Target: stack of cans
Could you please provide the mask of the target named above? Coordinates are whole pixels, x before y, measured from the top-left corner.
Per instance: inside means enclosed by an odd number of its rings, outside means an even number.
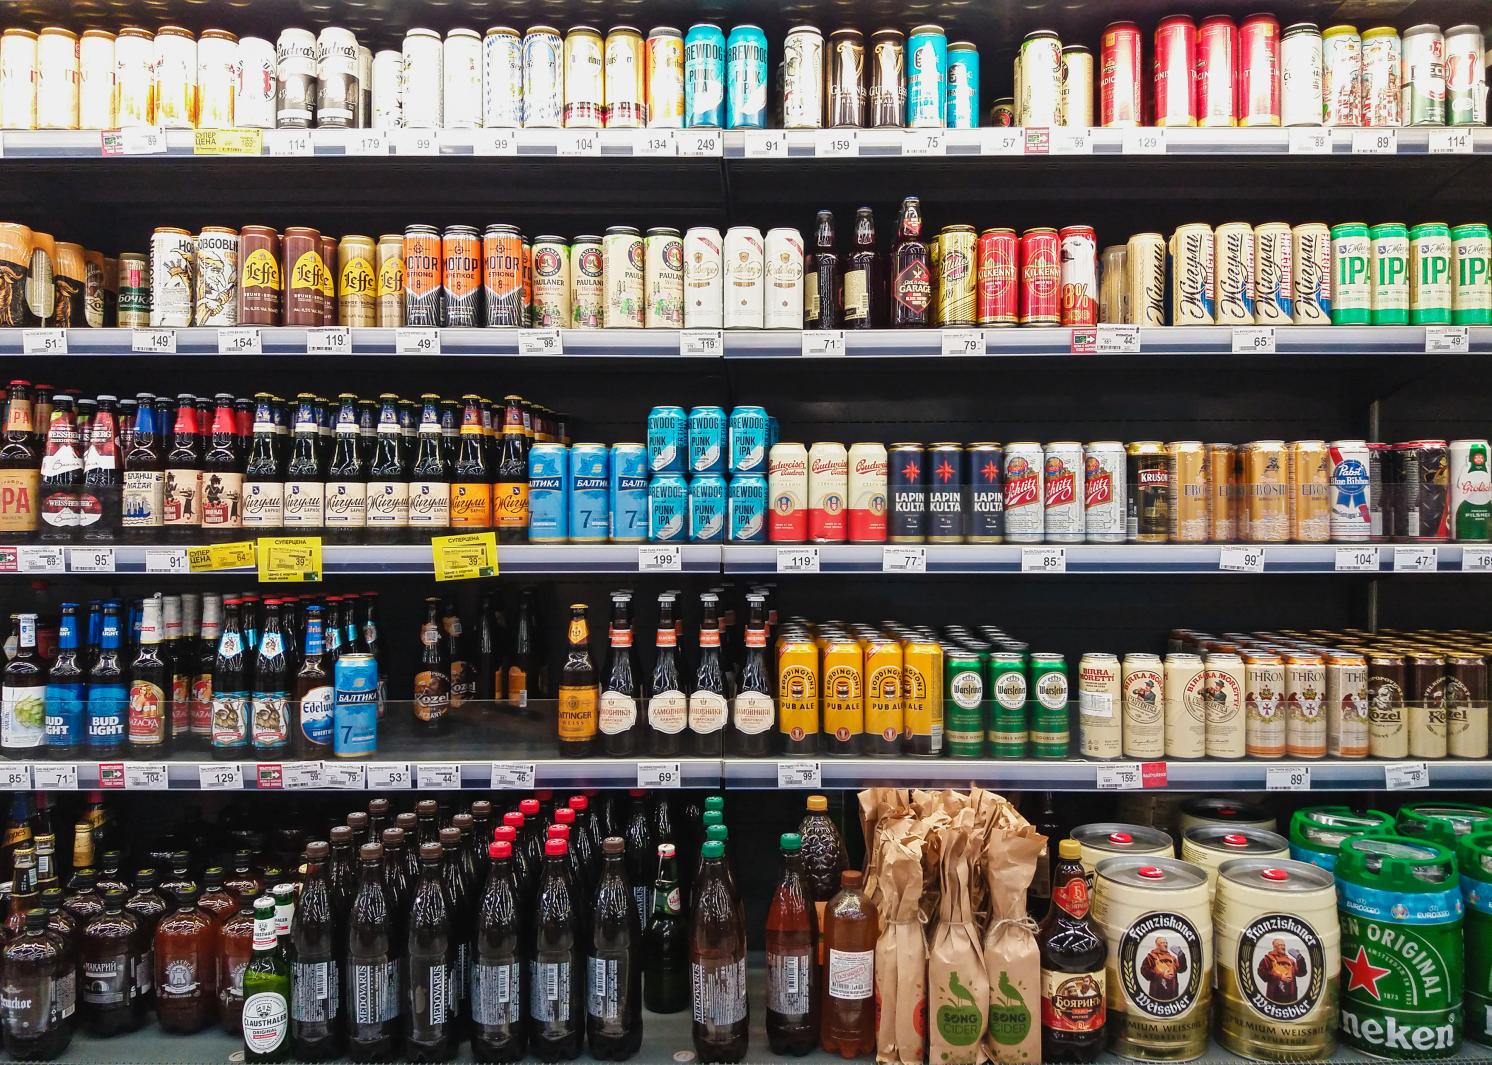
[[[646,447],[639,443],[620,443],[609,446],[596,443],[534,443],[528,454],[528,540],[532,543],[642,543],[649,539],[649,500]]]
[[[762,406],[737,406],[728,413],[720,406],[697,406],[687,412],[679,406],[658,406],[648,414],[646,454],[647,499],[646,538],[652,542],[731,543],[764,542],[767,538],[768,512],[767,461],[776,441],[777,423]]]

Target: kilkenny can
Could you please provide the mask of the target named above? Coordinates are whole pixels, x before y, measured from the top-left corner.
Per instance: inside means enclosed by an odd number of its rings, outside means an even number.
[[[870,72],[868,81],[866,125],[871,128],[899,128],[903,125],[906,101],[905,58],[906,37],[901,30],[883,27],[871,35],[869,60]]]
[[[731,129],[761,129],[767,125],[769,73],[768,64],[768,40],[761,28],[751,24],[741,24],[732,28],[726,43],[726,77],[727,81],[726,112],[727,127]]]
[[[1160,326],[1166,324],[1166,265],[1167,247],[1165,239],[1159,233],[1139,233],[1130,237],[1125,247],[1125,301],[1128,308],[1127,323],[1144,326]]]
[[[194,289],[193,324],[199,326],[232,326],[237,324],[240,239],[238,231],[227,227],[205,226],[196,239]]]
[[[688,417],[681,406],[657,406],[650,411],[647,418],[647,442],[648,468],[651,473],[672,472],[683,474],[687,465],[689,450]]]
[[[764,258],[763,327],[770,329],[802,329],[804,317],[804,253],[802,237],[795,228],[777,227],[767,231],[764,240]]]
[[[1254,316],[1257,323],[1265,325],[1283,325],[1292,323],[1295,303],[1292,237],[1289,223],[1271,222],[1254,227]]]
[[[1178,325],[1212,325],[1215,320],[1214,261],[1214,236],[1211,226],[1204,223],[1188,223],[1177,228],[1171,237],[1169,249],[1172,266],[1172,323]]]
[[[928,522],[927,499],[927,455],[924,445],[916,443],[892,443],[888,453],[889,502],[889,540],[893,543],[925,543]]]
[[[654,543],[665,542],[683,542],[687,540],[688,528],[688,487],[682,474],[674,472],[654,473],[649,484],[648,494],[649,506],[649,541]]]
[[[1197,64],[1197,25],[1188,15],[1173,15],[1162,19],[1155,29],[1154,80],[1154,125],[1164,127],[1197,125],[1195,75]]]
[[[1331,317],[1332,324],[1368,324],[1371,319],[1370,235],[1367,224],[1353,222],[1331,226],[1333,275]]]
[[[867,93],[864,35],[858,30],[843,28],[832,32],[828,39],[828,107],[825,124],[832,128],[857,128],[864,125]]]
[[[964,543],[967,530],[968,493],[968,457],[962,445],[955,443],[935,443],[928,448],[927,510],[928,532],[927,538],[930,543]]]
[[[1061,107],[1063,125],[1068,127],[1089,128],[1094,124],[1093,106],[1094,84],[1093,58],[1090,50],[1084,45],[1067,45],[1062,48],[1062,70]]]
[[[562,237],[551,235],[541,235],[534,238],[531,251],[532,269],[532,323],[535,328],[570,328],[572,319],[571,293],[572,289],[570,249]]]
[[[1292,250],[1295,302],[1293,318],[1294,324],[1328,324],[1331,320],[1333,301],[1332,287],[1333,245],[1331,230],[1323,223],[1303,223],[1292,228]]]
[[[1207,478],[1206,452],[1201,440],[1172,441],[1165,445],[1169,467],[1168,480],[1170,525],[1168,531],[1169,543],[1202,543],[1207,541],[1210,529],[1208,514],[1211,493]]]
[[[688,490],[688,519],[689,541],[695,543],[718,543],[724,541],[726,520],[726,483],[723,475],[716,473],[698,474],[690,479]]]
[[[1372,489],[1369,474],[1369,451],[1366,442],[1361,440],[1336,440],[1330,445],[1331,479],[1330,495],[1331,501],[1330,531],[1332,540],[1343,542],[1365,542],[1371,538],[1370,496]]]
[[[723,320],[725,328],[761,328],[763,324],[765,298],[763,277],[765,270],[765,246],[760,230],[749,226],[732,226],[725,236],[722,259],[724,302]]]
[[[442,306],[443,252],[441,233],[435,226],[413,225],[406,228],[404,239],[405,321],[410,326],[438,327],[443,324]],[[287,324],[291,305],[287,300]]]
[[[1062,326],[1096,325],[1098,320],[1098,289],[1096,237],[1091,226],[1078,225],[1065,227],[1060,232],[1060,253],[1061,321]]]
[[[884,445],[872,442],[854,443],[849,449],[847,457],[848,483],[848,541],[858,543],[885,542],[887,534],[888,455]]]
[[[1283,542],[1289,540],[1288,503],[1289,486],[1287,452],[1283,441],[1277,440],[1250,441],[1242,446],[1243,472],[1240,488],[1246,495],[1246,506],[1240,508],[1247,518],[1246,526],[1242,531],[1241,538],[1248,542],[1260,543]]]
[[[398,327],[404,325],[404,266],[402,233],[380,234],[377,245],[377,316],[376,325],[383,328]]]
[[[336,259],[338,324],[353,327],[368,328],[377,326],[377,302],[379,282],[376,263],[377,249],[371,236],[349,235],[340,240]]]
[[[660,26],[650,30],[645,41],[646,93],[646,119],[650,128],[681,128],[684,123],[684,41],[682,33],[674,27]]]
[[[724,286],[722,265],[723,243],[719,229],[708,227],[691,227],[683,236],[684,327],[691,329],[717,329],[723,326]],[[801,253],[799,271],[801,282]]]
[[[1451,260],[1453,281],[1452,296],[1452,322],[1457,325],[1484,324],[1492,323],[1492,237],[1485,223],[1470,223],[1451,227],[1450,234],[1452,243]]]
[[[1247,223],[1227,223],[1217,227],[1214,236],[1215,320],[1218,325],[1248,325],[1254,323],[1255,266],[1253,228]]]
[[[1107,128],[1133,128],[1140,124],[1143,116],[1141,87],[1142,45],[1141,33],[1137,24],[1129,21],[1116,21],[1106,26],[1102,33],[1100,59],[1100,124]]]
[[[1410,276],[1409,272],[1410,242],[1407,226],[1395,222],[1373,225],[1370,230],[1371,315],[1373,324],[1408,324],[1410,310]]]
[[[1084,498],[1085,492],[1083,479],[1084,461],[1082,445],[1075,441],[1058,441],[1045,444],[1043,451],[1043,530],[1046,541],[1058,543],[1081,543],[1085,534]]]
[[[487,128],[512,129],[522,126],[523,85],[522,37],[518,30],[508,26],[493,26],[486,31],[482,43],[482,125]]]
[[[1279,21],[1271,14],[1254,14],[1245,17],[1239,28],[1239,51],[1237,67],[1238,87],[1238,125],[1246,127],[1279,126],[1281,122],[1280,46],[1281,36]]]
[[[1450,324],[1452,316],[1452,240],[1449,226],[1439,222],[1424,222],[1409,229],[1409,324]]]
[[[550,25],[530,26],[525,32],[522,43],[523,75],[523,124],[525,128],[557,128],[563,126],[564,82],[564,51],[563,40],[558,30]]]
[[[1404,31],[1402,46],[1402,120],[1405,125],[1444,125],[1446,120],[1446,81],[1447,75],[1445,39],[1437,25],[1421,24]]]
[[[684,127],[689,128],[724,128],[725,122],[726,38],[718,26],[706,23],[695,23],[688,31],[684,39]]]
[[[609,497],[611,517],[611,541],[619,543],[639,543],[646,540],[648,533],[648,458],[646,445],[638,443],[618,443],[611,447]]]
[[[976,47],[971,41],[952,42],[948,47],[948,70],[944,118],[946,127],[952,129],[969,129],[979,126],[980,75],[979,70],[979,55]]]
[[[1401,68],[1401,41],[1397,30],[1391,27],[1375,27],[1362,33],[1362,77],[1363,125],[1370,127],[1394,127],[1402,125],[1400,84]]]
[[[643,325],[648,328],[681,328],[683,324],[683,241],[678,229],[667,227],[656,227],[648,229],[644,241],[643,300]]]
[[[948,77],[948,45],[945,31],[937,25],[923,24],[909,31],[907,49],[907,95],[906,124],[908,128],[938,128],[943,126]]]
[[[1159,441],[1137,441],[1126,445],[1126,479],[1127,485],[1126,538],[1129,542],[1164,543],[1168,539],[1171,525],[1170,510],[1171,491],[1170,486],[1171,464],[1163,443]]]
[[[1285,126],[1321,126],[1323,119],[1323,77],[1322,70],[1323,48],[1322,34],[1316,23],[1302,22],[1287,26],[1280,37],[1280,104],[1281,124]]]
[[[726,416],[723,408],[716,406],[698,406],[690,410],[687,421],[687,458],[686,471],[691,476],[706,472],[723,473],[726,467]]]
[[[955,225],[942,228],[940,235],[940,269],[938,273],[939,294],[937,324],[946,327],[969,326],[975,323],[975,283],[977,244],[974,226]]]
[[[1063,72],[1061,43],[1056,33],[1049,30],[1036,30],[1025,35],[1016,58],[1017,68],[1015,102],[1017,126],[1048,128],[1064,125],[1062,84]]]
[[[1000,443],[981,443],[968,444],[967,451],[969,474],[968,501],[966,520],[966,543],[999,543],[1004,541],[1004,487],[1003,478],[1004,452]]]
[[[605,301],[603,239],[596,235],[578,235],[570,242],[570,290],[571,328],[592,329],[601,328]]]
[[[1489,471],[1489,445],[1486,439],[1463,439],[1451,441],[1449,447],[1449,485],[1450,531],[1457,542],[1485,543],[1492,539],[1492,475]]]
[[[1084,525],[1086,542],[1123,543],[1126,535],[1126,447],[1118,441],[1094,441],[1083,446]]]
[[[1237,125],[1236,100],[1238,45],[1238,29],[1232,19],[1225,15],[1212,15],[1203,19],[1198,29],[1196,60],[1197,125],[1204,127],[1232,127]]]
[[[1021,279],[1019,325],[1061,325],[1062,290],[1061,241],[1057,230],[1046,226],[1026,230],[1021,237],[1020,249]]]
[[[770,510],[768,521],[769,539],[774,542],[800,543],[808,539],[809,527],[808,498],[809,494],[808,451],[801,443],[779,442],[771,446],[768,459],[768,479]]]
[[[375,655],[363,653],[344,653],[336,659],[334,670],[334,704],[332,710],[332,749],[335,757],[366,757],[377,753],[378,694],[379,690],[378,663]]]
[[[976,254],[975,319],[979,326],[1015,325],[1018,320],[1020,277],[1019,243],[1014,230],[1006,228],[989,228],[979,235]]]
[[[603,85],[604,77],[604,58],[601,34],[593,27],[578,26],[567,30],[563,40],[563,93],[562,120],[565,128],[598,128],[602,126],[605,106]]]
[[[1331,518],[1333,491],[1332,479],[1334,464],[1327,443],[1320,440],[1291,441],[1287,446],[1289,475],[1288,514],[1291,540],[1304,543],[1325,542],[1332,538]]]
[[[637,228],[628,226],[607,227],[603,239],[603,275],[605,290],[602,323],[605,328],[629,327],[638,329],[644,325],[644,274],[645,266],[644,241]]]
[[[187,327],[193,324],[195,277],[195,242],[188,230],[159,226],[152,234],[150,250],[150,327]]]
[[[743,473],[731,476],[727,490],[726,540],[732,543],[752,543],[765,542],[767,538],[766,517],[769,490],[766,476],[759,473]]]
[[[1083,758],[1102,759],[1118,759],[1122,753],[1122,690],[1120,662],[1115,655],[1100,652],[1084,652],[1078,664],[1079,753]]]
[[[1338,25],[1327,28],[1322,34],[1322,92],[1324,125],[1331,126],[1359,127],[1363,125],[1362,58],[1362,40],[1356,28],[1349,25]]]

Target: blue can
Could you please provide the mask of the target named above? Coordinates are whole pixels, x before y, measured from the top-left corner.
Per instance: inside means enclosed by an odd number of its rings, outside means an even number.
[[[718,543],[724,541],[726,509],[726,482],[724,476],[718,473],[702,473],[690,480],[688,493],[689,527],[689,541],[695,543]]]
[[[600,443],[578,443],[572,446],[570,454],[571,476],[571,489],[569,495],[569,535],[572,542],[605,542],[611,537],[610,484],[610,448]]]
[[[947,82],[945,102],[945,126],[950,129],[966,129],[977,128],[979,124],[979,56],[976,46],[969,42],[957,42],[948,46],[947,57]]]
[[[647,449],[650,472],[655,474],[663,472],[684,473],[687,451],[687,434],[688,420],[684,409],[679,406],[657,406],[650,411],[647,421]]]
[[[742,473],[734,476],[729,483],[728,494],[727,539],[733,543],[766,542],[766,515],[768,496],[768,483],[765,475],[760,473]]]
[[[688,461],[687,472],[691,477],[703,473],[723,473],[726,467],[725,450],[727,418],[724,409],[718,406],[702,406],[691,409],[688,420]]]
[[[768,43],[764,31],[756,25],[745,24],[733,27],[727,42],[727,126],[731,129],[760,129],[766,127],[768,86]]]
[[[691,26],[685,38],[685,128],[723,128],[725,121],[725,35],[717,25],[700,23]]]
[[[612,521],[611,542],[626,543],[641,543],[648,538],[648,460],[645,446],[637,443],[620,443],[613,446],[611,457],[610,501]]]
[[[780,441],[779,422],[775,416],[770,416],[768,424],[768,450]]]
[[[947,66],[948,52],[946,35],[942,28],[934,25],[921,25],[912,30],[908,37],[907,54],[907,128],[941,128],[944,124],[944,113],[947,88]]]
[[[735,407],[729,416],[728,467],[731,473],[765,472],[770,428],[770,421],[766,410],[763,406],[748,405]]]
[[[378,662],[372,654],[353,653],[340,656],[335,662],[332,750],[336,757],[367,757],[377,752],[379,679]]]
[[[529,541],[537,543],[564,543],[569,537],[570,456],[568,448],[558,443],[535,443],[529,452]]]
[[[654,474],[649,486],[649,541],[654,542],[684,542],[687,538],[687,521],[689,498],[688,486],[682,474],[673,472]]]

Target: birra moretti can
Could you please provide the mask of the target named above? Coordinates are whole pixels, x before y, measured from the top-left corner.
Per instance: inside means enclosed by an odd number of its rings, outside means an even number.
[[[1489,470],[1489,445],[1487,439],[1462,439],[1451,441],[1449,448],[1450,473],[1449,484],[1451,522],[1454,539],[1459,542],[1485,543],[1492,539],[1492,474]]]

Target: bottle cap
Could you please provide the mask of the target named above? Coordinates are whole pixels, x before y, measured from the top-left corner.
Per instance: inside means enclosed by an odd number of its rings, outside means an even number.
[[[419,851],[419,856],[422,861],[437,862],[441,860],[443,856],[443,849],[440,843],[428,842],[421,845]]]
[[[713,825],[724,824],[723,813],[717,809],[706,809],[702,815],[702,823],[707,828]]]
[[[841,872],[841,886],[845,889],[857,889],[861,887],[863,883],[863,873],[858,870],[848,869]]]
[[[570,837],[571,826],[564,824],[557,824],[549,826],[546,834],[546,838],[551,839],[559,839],[564,841],[568,841]]]
[[[589,809],[589,799],[583,795],[576,795],[569,798],[567,805],[573,810],[578,812]]]
[[[802,844],[801,836],[796,833],[783,833],[780,837],[780,847],[783,852],[797,852],[801,850]]]
[[[545,848],[545,855],[551,857],[562,857],[566,855],[568,851],[568,843],[562,838],[551,838],[546,841]]]
[[[625,853],[625,842],[622,838],[612,836],[603,840],[602,847],[603,854],[608,855],[620,855]]]
[[[723,811],[724,805],[724,797],[720,795],[710,795],[705,798],[704,803],[704,807],[705,811]]]
[[[576,817],[576,812],[573,808],[565,807],[559,807],[554,812],[554,823],[561,825],[571,825],[575,823]]]
[[[493,834],[494,841],[498,841],[505,842],[511,845],[516,842],[517,830],[511,825],[502,825],[495,828]]]
[[[524,813],[514,812],[509,812],[504,814],[503,819],[503,826],[514,828],[516,830],[522,828],[526,819]]]
[[[702,857],[709,859],[718,859],[723,858],[724,852],[724,843],[718,840],[711,840],[703,844],[702,849]]]
[[[1081,855],[1081,844],[1076,839],[1062,839],[1059,844],[1059,857],[1063,859],[1072,860],[1079,859]]]
[[[806,806],[807,810],[811,812],[826,812],[828,808],[827,798],[822,795],[811,795],[807,797]]]
[[[724,825],[710,825],[706,831],[706,838],[710,841],[718,841],[723,843],[728,840],[728,828]]]
[[[496,841],[488,845],[488,855],[490,859],[510,859],[512,852],[512,846],[510,842],[506,841]]]

